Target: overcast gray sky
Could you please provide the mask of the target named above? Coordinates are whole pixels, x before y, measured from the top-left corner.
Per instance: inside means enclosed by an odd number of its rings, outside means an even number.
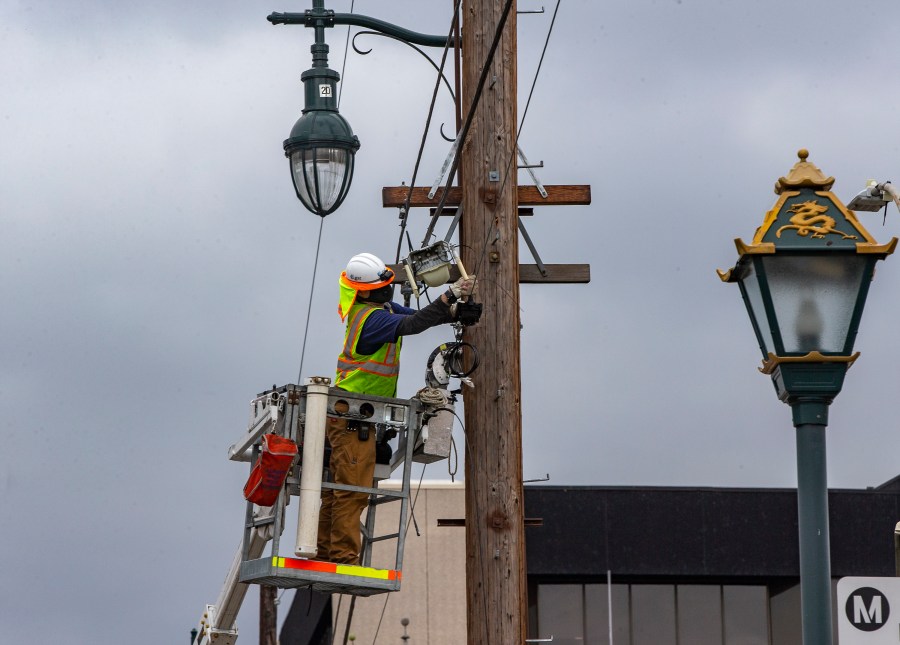
[[[5,534],[0,544],[0,642],[180,644],[217,593],[240,537],[246,467],[226,461],[226,449],[245,428],[248,399],[268,386],[296,381],[320,221],[295,200],[281,146],[303,105],[299,74],[310,66],[308,29],[270,26],[269,11],[303,11],[309,2],[128,3],[0,0],[0,420],[0,508]],[[549,474],[554,484],[788,487],[797,483],[790,409],[777,401],[768,377],[758,374],[759,352],[736,286],[721,284],[713,270],[734,265],[733,237],[749,240],[776,198],[771,188],[805,146],[845,203],[870,179],[899,179],[896,69],[900,7],[896,2],[700,2],[696,0],[564,0],[520,141],[544,183],[591,184],[592,206],[537,209],[528,228],[545,262],[590,262],[591,284],[521,288],[524,464],[526,478]],[[336,314],[336,278],[351,253],[369,251],[391,258],[396,247],[397,213],[380,207],[380,188],[410,180],[434,80],[429,65],[399,43],[368,37],[370,56],[348,56],[340,107],[362,142],[352,189],[341,210],[325,219],[303,376],[332,374],[343,330]],[[876,486],[900,473],[900,438],[896,421],[900,260],[888,258],[873,285],[856,347],[863,353],[830,412],[828,480],[833,487]],[[356,2],[355,11],[428,33],[446,33],[452,1]],[[520,10],[547,8],[547,14],[520,16],[520,111],[531,83],[554,4],[519,0]],[[420,385],[426,357],[450,332],[435,329],[405,344],[401,393],[412,394]],[[428,144],[418,183],[432,183],[449,146],[435,134]],[[900,217],[893,205],[884,228],[879,213],[860,216],[879,242],[900,234]],[[329,31],[332,68],[341,69],[346,28]],[[255,592],[241,618],[242,642],[255,642]],[[451,99],[441,93],[435,119],[452,124]],[[411,216],[412,240],[423,238],[427,211]],[[426,478],[448,477],[443,463],[429,467]],[[349,1],[328,1],[328,7],[349,12]]]

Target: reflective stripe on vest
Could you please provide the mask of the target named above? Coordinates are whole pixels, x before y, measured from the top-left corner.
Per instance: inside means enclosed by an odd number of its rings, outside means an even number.
[[[357,353],[356,348],[364,324],[368,317],[380,308],[367,303],[354,303],[349,313],[344,345],[337,362],[335,385],[349,391],[388,397],[395,397],[399,370],[400,339],[397,343],[385,343],[374,353],[369,355]]]

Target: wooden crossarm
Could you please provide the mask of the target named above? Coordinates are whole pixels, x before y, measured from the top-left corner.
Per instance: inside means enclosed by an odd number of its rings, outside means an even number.
[[[524,284],[553,283],[590,283],[590,264],[546,264],[544,267],[547,272],[546,277],[541,274],[536,264],[519,264],[520,279],[519,283]],[[407,281],[405,269],[400,265],[393,264],[388,266],[395,272],[395,283],[401,284]],[[455,282],[460,276],[459,270],[453,265],[450,270],[450,276],[448,283]]]
[[[549,185],[543,186],[549,195],[546,199],[542,197],[535,186],[522,185],[518,187],[518,206],[588,205],[591,201],[591,185]],[[410,207],[435,207],[440,201],[444,188],[438,189],[433,199],[428,199],[428,187],[414,187],[410,201]],[[383,207],[399,207],[404,204],[409,188],[405,186],[383,187],[382,192]],[[458,206],[461,199],[461,188],[451,186],[445,206]]]

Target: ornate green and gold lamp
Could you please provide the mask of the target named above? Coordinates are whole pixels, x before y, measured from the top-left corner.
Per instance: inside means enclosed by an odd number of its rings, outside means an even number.
[[[799,162],[774,184],[778,200],[749,244],[739,239],[734,240],[740,257],[735,267],[726,272],[718,271],[721,280],[738,284],[764,359],[760,371],[771,376],[779,399],[791,406],[797,434],[798,498],[803,645],[832,643],[830,562],[825,445],[828,407],[841,389],[847,369],[859,355],[853,347],[876,262],[893,252],[898,239],[880,246],[831,191],[835,178],[826,176],[809,161],[806,149],[798,151]]]

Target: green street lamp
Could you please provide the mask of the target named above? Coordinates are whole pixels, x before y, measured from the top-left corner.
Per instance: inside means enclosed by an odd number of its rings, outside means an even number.
[[[289,138],[284,141],[284,151],[289,160],[292,180],[297,196],[307,209],[322,217],[336,210],[345,198],[351,184],[356,152],[361,145],[346,120],[337,112],[336,85],[341,75],[327,67],[329,46],[325,43],[324,30],[339,25],[356,25],[395,38],[406,43],[434,47],[444,47],[449,38],[414,32],[372,17],[355,14],[336,13],[324,8],[324,0],[313,0],[312,9],[301,13],[286,13],[274,12],[266,18],[273,24],[295,24],[314,29],[315,41],[311,48],[314,66],[300,75],[304,85],[305,104],[302,115],[292,128]]]
[[[304,84],[305,103],[302,114],[293,127],[289,137],[283,144],[285,154],[289,160],[293,185],[297,196],[307,209],[322,217],[336,210],[346,197],[352,180],[355,154],[361,145],[346,120],[337,112],[336,85],[341,75],[328,67],[327,57],[329,48],[324,41],[324,30],[328,22],[323,0],[314,0],[310,20],[315,32],[315,41],[311,48],[314,65],[300,76]]]
[[[830,191],[835,178],[826,176],[808,160],[807,150],[798,151],[799,162],[775,183],[775,191],[780,197],[749,244],[734,240],[740,257],[734,269],[719,273],[721,280],[738,284],[764,359],[760,371],[771,376],[778,398],[791,406],[797,435],[798,511],[803,645],[821,645],[832,641],[830,556],[825,439],[828,407],[841,389],[847,369],[860,355],[852,351],[876,262],[893,252],[898,239],[879,246],[851,212]]]
[[[329,104],[334,104],[333,93],[338,74],[329,69],[313,68],[304,73],[301,77],[306,86],[306,102],[303,114],[294,125],[288,139],[284,141],[284,151],[290,163],[292,181],[298,198],[308,210],[323,217],[334,211],[341,205],[349,190],[353,174],[355,154],[360,144],[346,120]],[[320,88],[327,88],[332,94],[327,98]],[[331,72],[335,77],[326,76],[323,72]],[[321,92],[311,99],[311,92]]]

